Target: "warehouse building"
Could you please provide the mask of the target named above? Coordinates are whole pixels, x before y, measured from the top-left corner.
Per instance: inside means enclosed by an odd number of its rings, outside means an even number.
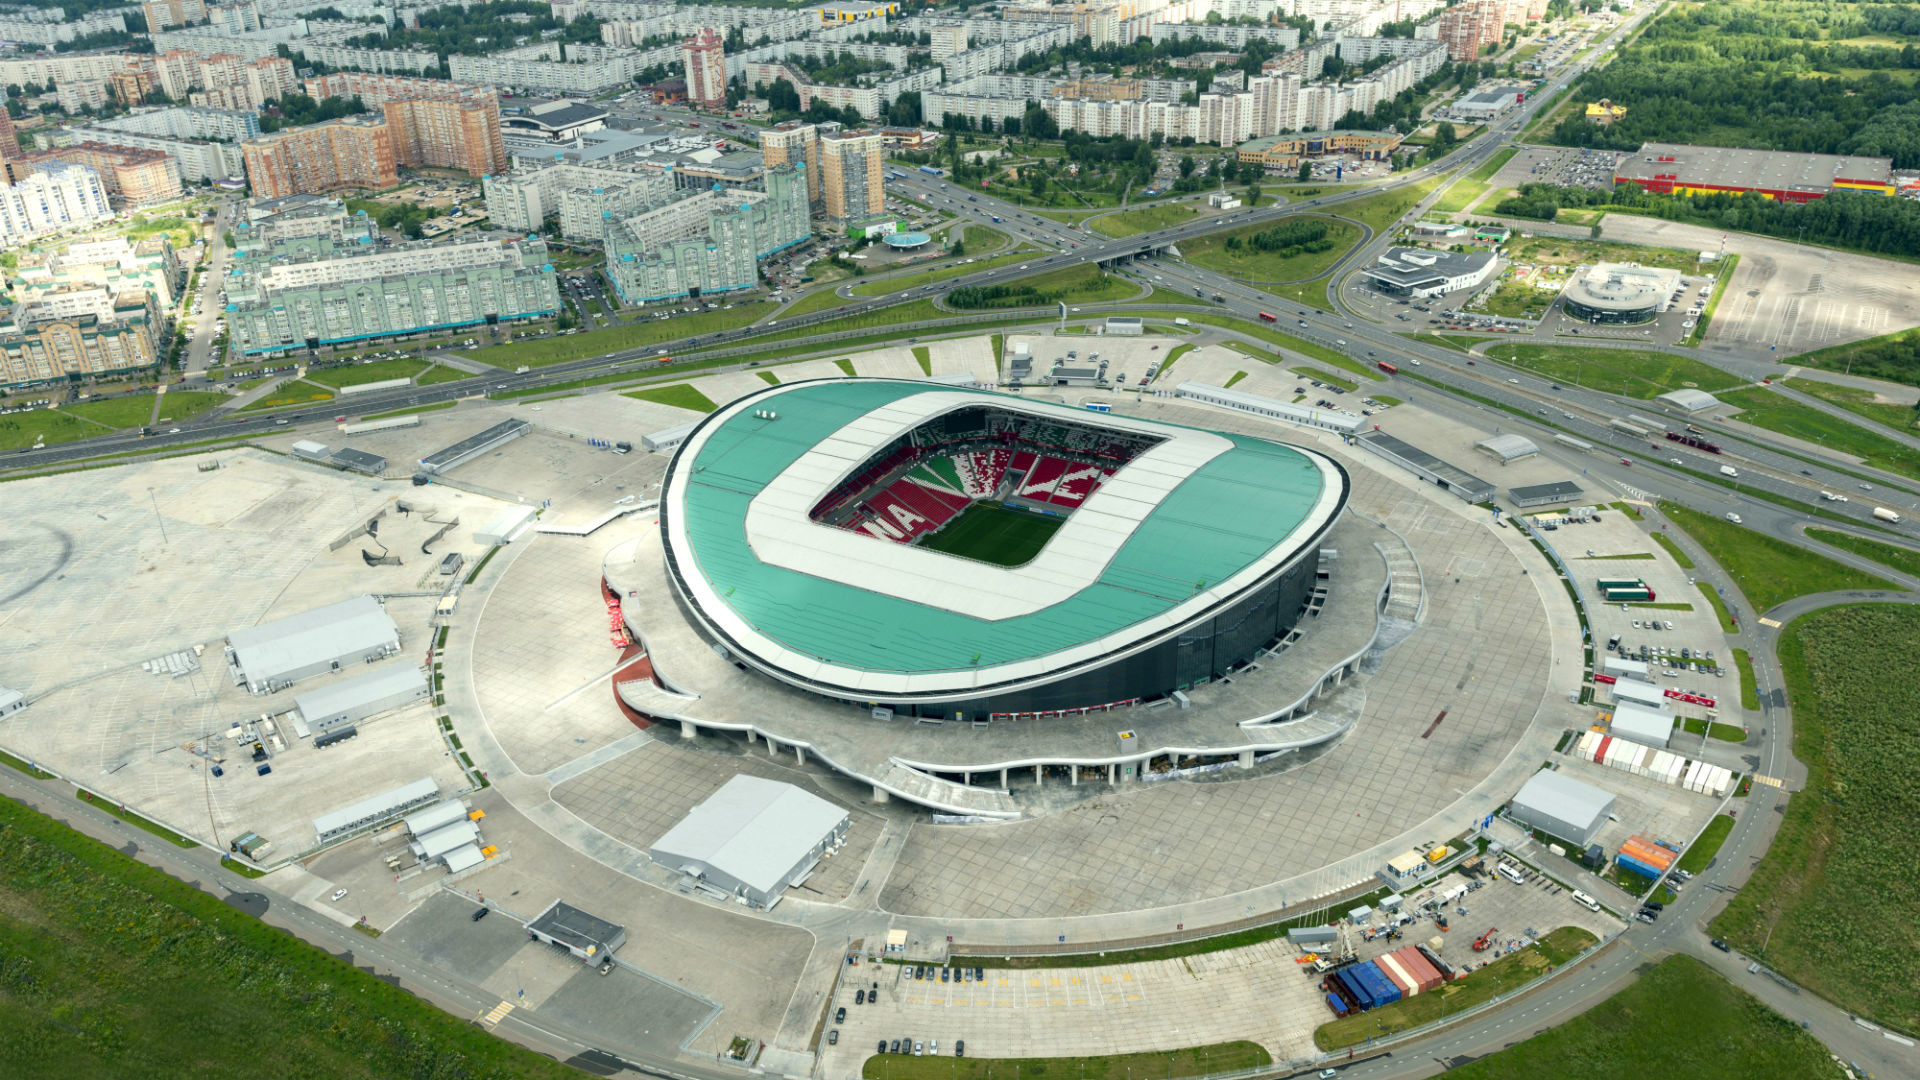
[[[1887,195],[1896,193],[1891,158],[1850,156],[1653,143],[1645,143],[1637,154],[1624,155],[1617,164],[1614,179],[1616,185],[1631,183],[1651,192],[1666,194],[1756,193],[1766,198],[1794,202],[1807,202],[1841,190]]]
[[[1517,434],[1503,433],[1475,442],[1475,447],[1504,464],[1538,454],[1538,447],[1530,440]]]
[[[1470,503],[1480,503],[1491,499],[1497,490],[1494,485],[1404,441],[1378,430],[1362,432],[1354,440],[1357,445],[1407,469],[1426,481],[1442,488]]]
[[[1612,737],[1663,750],[1669,746],[1674,728],[1674,717],[1663,709],[1654,709],[1629,701],[1618,701],[1615,707],[1609,730]]]
[[[688,874],[703,891],[768,911],[778,903],[787,888],[803,884],[819,860],[843,844],[850,820],[846,811],[793,785],[737,774],[660,838],[648,852],[658,864]]]
[[[331,683],[295,696],[295,710],[311,730],[323,733],[402,706],[425,697],[429,694],[427,679],[420,669],[410,664],[384,665],[367,674]]]
[[[1697,389],[1682,389],[1658,395],[1656,400],[1689,414],[1702,412],[1719,406],[1721,402],[1711,394]]]
[[[372,663],[401,652],[398,628],[375,597],[361,596],[258,626],[230,632],[226,657],[233,680],[257,695],[278,691],[305,677],[341,670],[344,665]]]
[[[1490,277],[1496,265],[1495,256],[1489,250],[1461,253],[1418,248],[1393,247],[1381,254],[1375,264],[1362,271],[1378,291],[1395,297],[1426,298],[1477,287]]]
[[[431,475],[442,474],[463,463],[532,432],[532,425],[527,421],[515,419],[504,421],[419,460],[421,472]]]
[[[1452,114],[1469,120],[1486,121],[1518,103],[1521,92],[1510,88],[1497,88],[1474,92],[1449,106]]]
[[[673,449],[679,446],[693,431],[698,425],[698,421],[643,435],[641,440],[643,448],[650,452],[660,452]]]
[[[1136,316],[1111,316],[1105,319],[1105,334],[1116,336],[1141,336],[1144,332],[1144,318]]]
[[[607,963],[626,938],[625,928],[605,921],[557,899],[526,925],[530,938],[564,948],[575,957],[587,963]]]
[[[437,786],[431,778],[424,778],[401,787],[359,801],[345,808],[316,817],[312,821],[318,843],[326,844],[345,837],[357,831],[403,815],[436,802],[440,799]]]
[[[26,705],[26,698],[23,692],[0,685],[0,718],[4,718],[22,710]]]
[[[1613,794],[1550,770],[1543,770],[1533,774],[1509,804],[1508,814],[1513,820],[1584,849],[1591,844],[1607,821],[1615,801]]]
[[[1682,287],[1681,276],[1676,270],[1640,266],[1632,263],[1603,263],[1595,264],[1568,284],[1562,294],[1565,310],[1570,317],[1583,319],[1595,324],[1634,324],[1652,321],[1663,308],[1668,297]]]
[[[1583,490],[1577,483],[1563,481],[1546,484],[1511,487],[1508,494],[1513,505],[1520,508],[1569,504],[1582,494]]]
[[[375,476],[383,474],[387,466],[387,460],[384,456],[351,448],[341,448],[333,451],[330,458],[331,463],[342,468],[368,475]]]

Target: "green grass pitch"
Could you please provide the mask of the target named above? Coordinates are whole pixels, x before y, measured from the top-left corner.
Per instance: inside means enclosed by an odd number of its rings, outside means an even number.
[[[992,503],[978,502],[969,507],[937,533],[921,541],[920,546],[945,553],[1001,566],[1021,566],[1036,556],[1065,519],[1007,509]]]

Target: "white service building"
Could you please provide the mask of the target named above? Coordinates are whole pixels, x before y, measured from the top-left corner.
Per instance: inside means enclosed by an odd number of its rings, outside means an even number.
[[[372,663],[401,652],[398,628],[375,597],[361,596],[256,626],[230,632],[226,654],[233,681],[257,695],[278,691],[305,677],[342,670],[347,665]]]
[[[1586,848],[1606,823],[1615,801],[1615,795],[1551,770],[1542,770],[1533,774],[1509,803],[1508,815],[1522,824]]]
[[[847,811],[793,785],[737,774],[654,843],[649,853],[655,862],[693,877],[700,888],[764,910],[775,907],[787,888],[803,883],[821,858],[839,847],[851,822]]]

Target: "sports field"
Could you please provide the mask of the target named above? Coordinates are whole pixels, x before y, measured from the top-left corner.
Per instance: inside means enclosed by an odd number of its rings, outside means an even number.
[[[940,531],[922,541],[920,546],[966,558],[1001,566],[1020,566],[1034,558],[1065,519],[1009,509],[995,504],[980,502],[969,507]]]

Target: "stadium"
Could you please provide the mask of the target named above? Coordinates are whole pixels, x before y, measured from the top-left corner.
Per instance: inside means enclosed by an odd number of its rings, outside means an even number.
[[[978,721],[1065,713],[1151,701],[1230,675],[1292,632],[1315,590],[1321,541],[1340,517],[1351,488],[1345,470],[1324,454],[1272,442],[908,379],[834,379],[777,386],[735,401],[698,424],[676,451],[661,486],[659,538],[668,580],[681,613],[714,650],[736,664],[821,698],[908,716]]]

